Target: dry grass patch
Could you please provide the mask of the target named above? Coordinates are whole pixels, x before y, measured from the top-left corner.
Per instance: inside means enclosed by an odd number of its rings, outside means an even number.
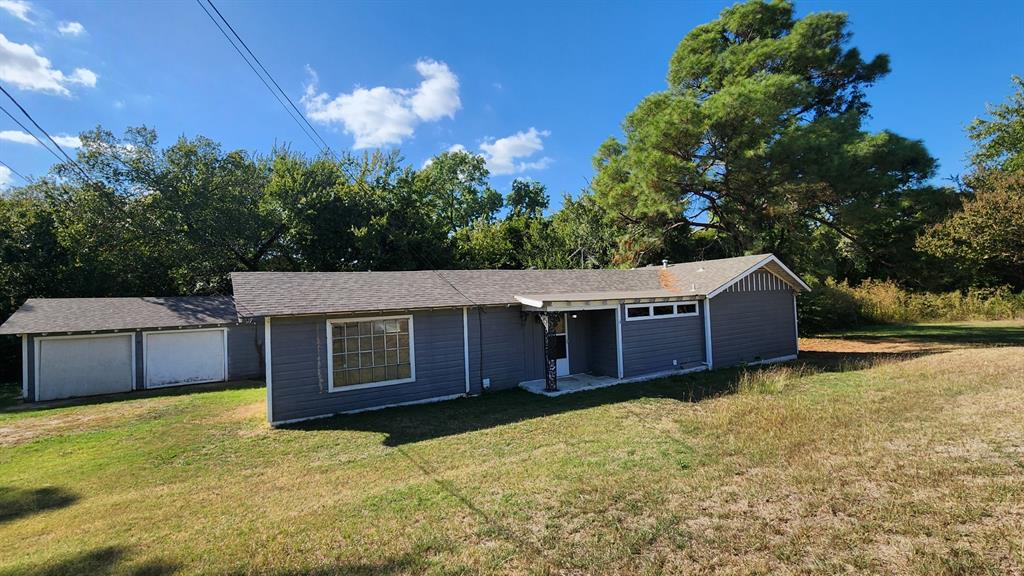
[[[262,426],[262,390],[229,390],[145,400],[159,406],[153,412],[109,414],[114,404],[74,408],[93,415],[86,433],[55,422],[49,431],[0,448],[0,510],[16,511],[0,518],[0,574],[597,574],[1022,574],[1024,559],[1024,348],[921,339],[917,333],[917,349],[883,348],[886,336],[866,334],[854,350],[813,349],[800,363],[698,374],[553,398],[508,391],[473,399],[331,419],[275,431]],[[58,410],[0,418],[3,426],[29,426],[29,420],[65,417]]]

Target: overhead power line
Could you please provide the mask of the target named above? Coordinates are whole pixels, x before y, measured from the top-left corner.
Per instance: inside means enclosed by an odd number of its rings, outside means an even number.
[[[19,177],[27,183],[31,184],[31,180],[27,178],[8,164],[2,160],[0,160],[0,165],[4,166],[14,174]]]
[[[7,96],[30,122],[35,126],[37,130],[43,134],[64,157],[66,161],[78,169],[87,180],[92,181],[92,179],[82,166],[77,163],[50,135],[12,95],[0,84],[0,92]],[[5,108],[4,112],[24,128],[24,125],[19,122]],[[42,142],[33,133],[33,137],[38,141]]]
[[[337,159],[338,157],[328,143],[298,108],[294,102],[281,87],[272,75],[248,46],[211,0],[206,0],[209,5],[216,13],[247,52],[266,75],[302,121],[319,140],[330,154]]]
[[[36,142],[56,158],[60,162],[65,162],[64,158],[62,157],[53,150],[32,131],[26,127],[23,123],[4,107],[0,103],[0,111],[2,111],[21,128],[26,133],[33,137]]]
[[[202,0],[195,0],[229,43],[285,110],[288,115],[321,152],[326,152],[337,159],[338,157],[323,138],[309,122],[290,98],[245,43],[223,15],[210,0],[205,0],[207,4],[216,12],[217,16],[210,12]],[[239,47],[239,43],[250,56],[252,60]],[[225,26],[230,30],[231,35],[225,30]],[[262,74],[257,70],[256,65],[262,70]],[[232,39],[232,34],[237,41]]]

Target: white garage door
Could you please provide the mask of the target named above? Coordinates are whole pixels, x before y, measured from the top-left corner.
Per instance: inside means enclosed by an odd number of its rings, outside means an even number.
[[[133,378],[133,356],[132,352],[133,338],[131,334],[108,335],[110,336],[40,338],[36,340],[37,386],[39,400],[45,400],[131,391]]]
[[[171,332],[149,333],[145,334],[145,351],[144,358],[147,387],[155,387],[218,381],[226,380],[226,331],[222,329],[212,330],[186,330]]]

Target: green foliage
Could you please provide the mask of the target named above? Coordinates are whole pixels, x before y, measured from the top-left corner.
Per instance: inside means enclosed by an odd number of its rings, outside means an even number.
[[[794,21],[791,3],[750,1],[725,9],[718,20],[695,28],[681,42],[669,62],[668,89],[648,96],[624,119],[624,141],[609,138],[596,153],[593,188],[600,204],[627,230],[618,247],[617,261],[642,265],[663,257],[681,261],[695,252],[719,257],[755,252],[773,252],[805,269],[829,269],[907,278],[920,271],[908,257],[919,227],[937,222],[958,205],[951,191],[924,186],[936,168],[922,143],[887,132],[872,134],[861,129],[869,108],[863,91],[889,71],[887,55],[864,60],[856,48],[847,48],[851,37],[844,13],[815,13]],[[808,246],[817,242],[827,247],[804,259]]]
[[[911,292],[890,281],[867,280],[854,288],[844,281],[840,282],[829,279],[824,283],[798,299],[800,327],[802,333],[813,334],[831,330],[840,330],[867,324],[901,324],[934,321],[1005,320],[1024,318],[1024,294],[1014,293],[1006,288],[968,290],[943,293]]]
[[[452,235],[480,220],[491,222],[503,205],[502,196],[489,185],[485,159],[481,156],[462,151],[444,153],[432,159],[428,166],[416,175],[417,185],[425,192],[432,208],[436,210]]]
[[[972,198],[965,201],[962,210],[950,216],[946,221],[936,225],[919,238],[917,245],[923,252],[951,263],[962,276],[964,283],[983,286],[1007,283],[1019,290],[1024,290],[1024,170],[1017,173],[1002,173],[988,174],[976,179],[979,185]]]
[[[1024,78],[1014,75],[1011,80],[1017,89],[1005,103],[992,107],[988,111],[991,118],[985,119],[979,118],[974,120],[968,128],[968,135],[976,145],[971,157],[972,162],[978,169],[985,170],[995,169],[1016,172],[1024,171]]]

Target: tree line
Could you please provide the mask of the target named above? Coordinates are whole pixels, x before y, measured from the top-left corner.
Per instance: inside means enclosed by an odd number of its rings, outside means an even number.
[[[865,91],[890,71],[886,55],[865,59],[854,46],[845,14],[825,12],[794,18],[792,3],[752,1],[726,8],[718,19],[688,32],[669,59],[666,90],[645,97],[623,121],[621,136],[608,139],[595,153],[592,183],[551,210],[549,193],[541,182],[515,179],[506,195],[492,187],[484,158],[465,152],[445,152],[416,170],[396,151],[309,157],[281,147],[266,154],[226,149],[206,137],[182,138],[163,148],[154,129],[139,126],[118,135],[99,127],[82,135],[76,163],[56,164],[47,177],[0,194],[0,321],[29,297],[175,295],[228,293],[228,273],[238,270],[334,271],[451,268],[585,268],[638,266],[772,251],[812,281],[833,278],[856,283],[868,278],[891,280],[913,290],[950,290],[982,286],[1024,289],[1024,81],[1014,76],[1015,93],[967,128],[974,145],[969,172],[943,186],[934,184],[937,166],[923,143],[888,131],[868,132],[863,125],[871,109]],[[9,346],[2,357],[13,358],[15,346]]]

